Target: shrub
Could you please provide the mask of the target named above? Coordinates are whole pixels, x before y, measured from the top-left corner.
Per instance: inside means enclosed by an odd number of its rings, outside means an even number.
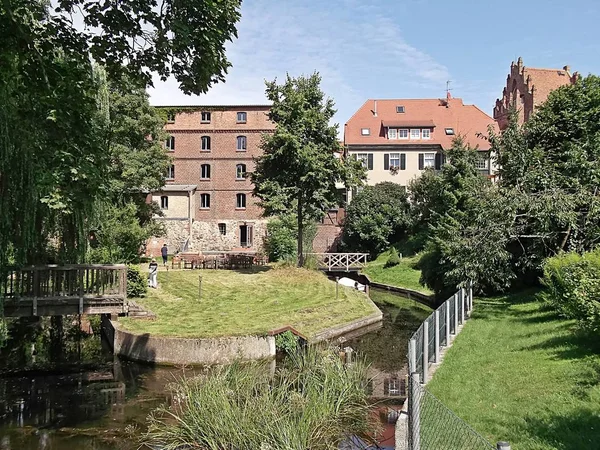
[[[542,281],[547,289],[543,297],[551,307],[564,317],[577,320],[580,326],[584,329],[594,332],[600,331],[600,249],[580,255],[575,253],[566,253],[547,259],[543,265],[544,275]]]
[[[297,351],[299,343],[299,338],[295,334],[288,330],[275,336],[275,341],[276,349],[289,355],[293,354]]]
[[[265,248],[270,261],[274,262],[294,260],[294,265],[297,257],[297,243],[298,229],[296,216],[291,214],[287,214],[271,220],[267,225],[267,237],[264,242]],[[303,240],[304,252],[308,253],[311,251],[314,238],[316,234],[316,225],[312,222],[304,225]]]
[[[127,296],[131,298],[143,297],[147,292],[148,285],[147,278],[140,273],[139,269],[132,266],[128,266],[127,273]]]
[[[395,248],[393,246],[390,252],[390,255],[384,266],[386,268],[392,267],[398,265],[401,261],[399,256]]]

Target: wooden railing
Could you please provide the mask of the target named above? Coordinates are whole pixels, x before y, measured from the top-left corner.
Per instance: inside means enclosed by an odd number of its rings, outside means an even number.
[[[114,306],[124,305],[126,299],[127,275],[127,267],[123,265],[47,265],[45,266],[34,266],[10,270],[0,283],[0,296],[4,301],[5,306],[16,306],[20,304],[31,303],[31,315],[38,315],[38,306],[41,302],[45,306],[54,305],[59,305],[63,306],[75,303],[78,307],[78,312],[83,313],[84,305],[95,305],[110,304]]]
[[[343,271],[357,270],[362,268],[367,264],[369,254],[363,253],[309,253],[305,256],[315,258],[319,269],[325,269],[329,271],[334,271],[345,270]]]

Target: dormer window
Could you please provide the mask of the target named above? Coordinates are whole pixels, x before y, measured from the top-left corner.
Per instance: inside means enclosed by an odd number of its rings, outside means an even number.
[[[410,129],[410,139],[416,140],[420,139],[420,129]]]
[[[431,130],[429,129],[422,129],[421,131],[421,135],[422,139],[430,139],[431,135],[430,136]]]
[[[399,113],[405,113],[405,107],[401,105],[397,106],[396,107],[396,112]]]
[[[397,139],[397,129],[391,128],[389,129],[388,130],[388,139]]]
[[[452,128],[445,128],[445,134],[448,135],[454,135],[455,133],[454,134],[454,129]]]

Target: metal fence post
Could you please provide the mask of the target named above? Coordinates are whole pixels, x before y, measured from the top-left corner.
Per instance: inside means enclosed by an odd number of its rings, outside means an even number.
[[[454,306],[453,304],[454,310],[454,335],[457,335],[458,333],[458,295],[456,294],[454,294]]]
[[[429,318],[422,323],[424,324],[423,329],[423,347],[422,358],[423,376],[422,381],[424,384],[427,383],[428,377],[429,349]]]
[[[435,333],[434,338],[434,363],[438,363],[440,358],[440,324],[439,309],[436,309],[434,315],[434,329]]]
[[[499,450],[511,450],[511,448],[509,442],[503,441],[499,441],[496,446],[496,449]]]
[[[460,318],[460,323],[463,324],[464,324],[465,320],[465,295],[463,294],[464,295],[460,295],[460,313],[461,311]],[[461,292],[463,292],[462,290],[461,288]]]
[[[410,374],[410,382],[409,411],[410,446],[408,447],[412,450],[420,450],[420,383],[419,374],[415,372]]]
[[[416,339],[412,338],[409,342],[409,373],[412,373],[416,371]]]
[[[446,347],[449,347],[450,343],[450,311],[451,303],[448,299],[445,303],[446,303],[445,314],[445,327],[446,343]]]

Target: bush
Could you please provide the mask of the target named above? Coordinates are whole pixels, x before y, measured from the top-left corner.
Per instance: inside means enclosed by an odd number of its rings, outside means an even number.
[[[145,296],[148,288],[148,284],[147,277],[143,276],[137,268],[128,265],[127,274],[127,296],[130,298],[136,298]]]
[[[390,252],[390,255],[384,266],[386,268],[397,266],[401,261],[399,256],[395,248],[393,246]]]
[[[543,265],[544,275],[542,281],[548,290],[542,296],[552,308],[564,317],[577,320],[579,325],[584,329],[593,332],[600,332],[600,249],[580,255],[575,253],[566,253],[547,259]]]
[[[297,254],[297,243],[298,229],[296,216],[292,214],[287,214],[272,220],[267,224],[267,237],[264,242],[265,249],[271,262],[288,261],[294,261],[296,264]],[[312,244],[316,234],[316,225],[313,223],[304,224],[303,237],[304,253],[309,253],[312,248]]]

